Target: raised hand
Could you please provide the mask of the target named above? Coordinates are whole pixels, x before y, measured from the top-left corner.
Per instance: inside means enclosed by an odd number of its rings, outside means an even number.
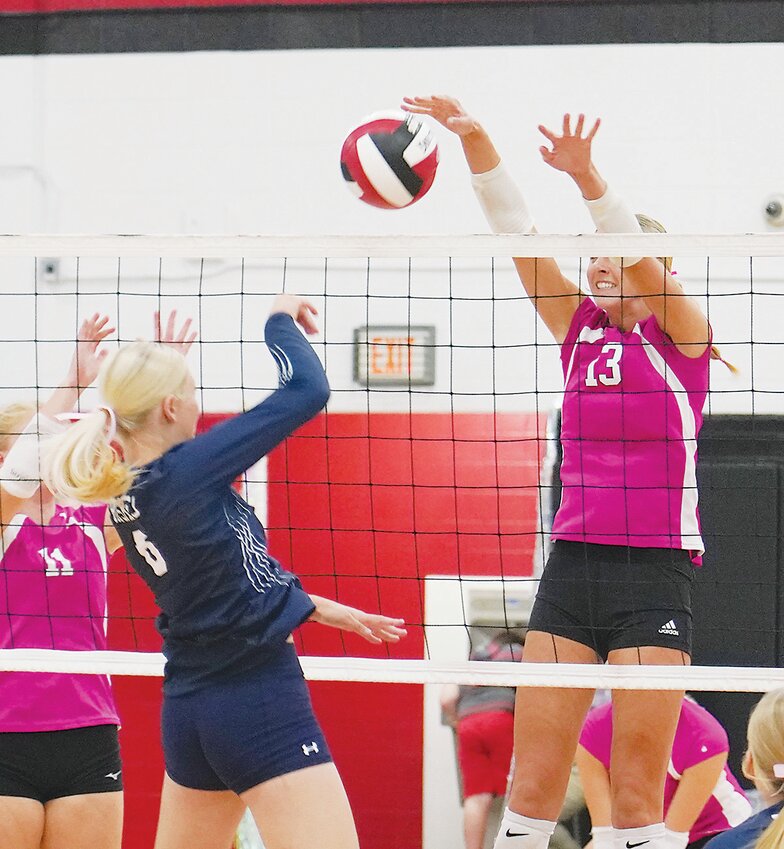
[[[428,115],[446,128],[460,137],[464,137],[478,128],[477,122],[467,113],[456,99],[446,95],[435,95],[426,97],[404,97],[401,106],[403,110],[411,113]]]
[[[115,331],[114,327],[109,325],[109,317],[95,312],[91,317],[84,319],[78,330],[76,347],[69,368],[69,379],[70,385],[77,389],[82,390],[91,385],[97,376],[102,362],[108,352],[104,350],[99,350],[100,343]]]
[[[270,313],[282,312],[290,315],[303,329],[307,334],[312,335],[318,332],[318,328],[312,316],[319,315],[316,307],[301,297],[294,295],[282,293],[276,296]]]
[[[394,643],[398,641],[407,634],[402,619],[387,617],[380,614],[371,614],[358,609],[346,606],[334,600],[312,595],[310,596],[317,608],[311,616],[311,620],[335,628],[356,633],[369,642],[379,644],[383,642]]]
[[[588,173],[592,169],[591,148],[591,143],[599,128],[601,121],[597,119],[591,129],[583,136],[585,118],[584,114],[579,114],[573,132],[571,128],[571,116],[567,113],[563,117],[562,134],[559,136],[542,125],[537,128],[550,142],[552,149],[545,146],[540,146],[540,152],[544,161],[553,168],[564,172],[576,179]]]
[[[178,332],[176,328],[177,318],[177,310],[172,310],[169,315],[164,329],[162,324],[160,311],[154,312],[154,341],[172,347],[184,356],[187,354],[197,336],[197,332],[190,330],[192,323],[192,318],[186,319]]]

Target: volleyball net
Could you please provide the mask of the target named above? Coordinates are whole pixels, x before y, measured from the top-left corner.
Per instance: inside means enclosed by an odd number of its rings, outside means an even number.
[[[318,307],[321,333],[311,341],[326,369],[333,392],[326,410],[248,472],[239,486],[268,530],[270,552],[300,577],[306,589],[358,607],[405,618],[410,636],[396,645],[375,646],[308,622],[295,634],[304,670],[310,679],[656,689],[763,691],[784,685],[784,601],[779,534],[784,407],[784,376],[780,364],[784,334],[784,238],[776,234],[751,236],[646,234],[631,236],[294,237],[0,236],[0,315],[0,407],[19,400],[41,403],[62,378],[82,317],[105,312],[118,330],[104,346],[151,336],[155,311],[193,317],[199,334],[189,356],[203,412],[202,428],[254,405],[277,386],[276,368],[262,338],[273,296],[282,290],[307,297]],[[706,556],[695,585],[695,666],[681,669],[494,663],[468,660],[469,652],[501,630],[523,636],[549,545],[547,527],[558,502],[558,416],[563,380],[558,347],[527,301],[509,256],[556,256],[567,276],[583,285],[589,256],[674,256],[678,278],[709,315],[716,343],[738,374],[713,364],[698,469]],[[52,645],[32,647],[15,641],[10,617],[24,614],[24,603],[2,582],[0,670],[160,675],[163,665],[152,597],[119,552],[107,567],[107,610],[96,613],[108,630],[108,650],[65,651],[56,641],[57,623],[73,614],[57,605],[57,583],[69,579],[62,569],[51,568],[51,610],[29,613],[52,616]],[[100,400],[92,387],[80,399],[81,409],[93,409]]]

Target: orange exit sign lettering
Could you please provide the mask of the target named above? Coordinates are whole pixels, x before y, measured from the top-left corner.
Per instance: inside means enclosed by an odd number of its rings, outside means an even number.
[[[358,328],[354,332],[354,377],[357,382],[366,385],[432,385],[435,381],[435,328],[431,326],[367,326]]]

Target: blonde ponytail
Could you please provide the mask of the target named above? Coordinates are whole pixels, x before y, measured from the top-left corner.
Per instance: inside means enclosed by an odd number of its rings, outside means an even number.
[[[714,345],[711,345],[710,352],[710,359],[722,362],[733,375],[739,374],[739,369],[732,363],[724,359],[718,347]]]
[[[784,689],[779,689],[765,694],[756,705],[750,716],[748,727],[748,752],[743,764],[753,765],[753,774],[749,775],[762,794],[772,800],[784,798],[784,785],[781,778],[776,775],[776,768],[784,764]],[[779,849],[784,843],[784,813],[781,813],[762,835],[753,849]]]
[[[132,486],[135,476],[133,470],[121,460],[119,454],[110,443],[106,415],[103,410],[98,410],[74,423],[64,435],[52,441],[47,450],[45,460],[46,470],[45,475],[47,486],[59,496],[82,503],[105,503],[122,495]]]
[[[755,849],[780,849],[784,844],[784,811],[782,811],[770,826],[762,834],[754,848]]]
[[[185,358],[172,347],[140,340],[121,347],[105,360],[98,375],[99,388],[107,406],[77,421],[65,435],[53,441],[47,453],[47,484],[54,493],[82,503],[108,502],[123,495],[132,486],[137,473],[122,457],[122,444],[145,429],[152,411],[168,396],[182,396],[190,376]]]

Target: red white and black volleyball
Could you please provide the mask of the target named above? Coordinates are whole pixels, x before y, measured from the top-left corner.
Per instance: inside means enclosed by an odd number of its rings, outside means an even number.
[[[383,209],[397,209],[409,206],[422,198],[432,186],[438,164],[438,148],[430,128],[416,116],[399,111],[376,112],[364,119],[347,135],[341,150],[341,170],[349,189],[362,201]]]

